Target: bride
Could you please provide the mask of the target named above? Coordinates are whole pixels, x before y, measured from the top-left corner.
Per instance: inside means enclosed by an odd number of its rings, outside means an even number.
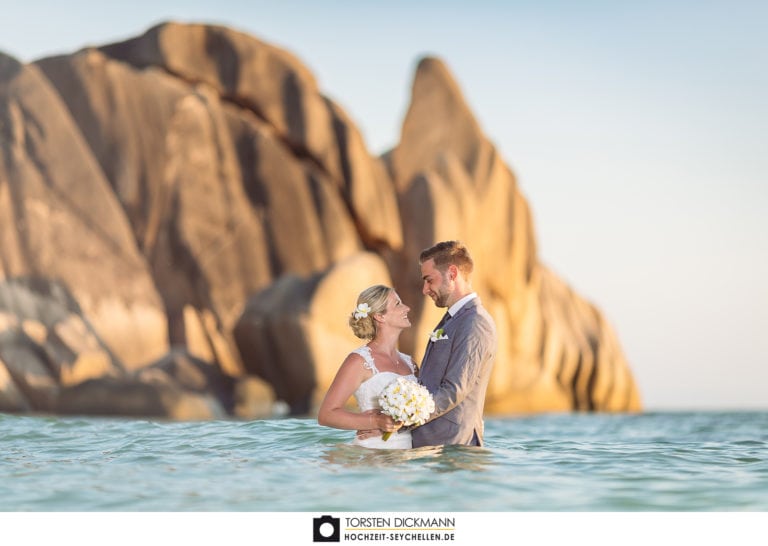
[[[401,425],[379,411],[378,395],[384,387],[401,376],[416,382],[416,368],[411,358],[397,350],[398,339],[403,330],[411,326],[408,314],[410,308],[401,301],[394,289],[379,284],[366,289],[359,295],[356,308],[350,316],[349,324],[356,337],[370,341],[348,355],[341,365],[318,411],[318,424],[330,427],[351,430],[379,430],[377,434],[363,439],[357,435],[352,444],[371,448],[390,449],[407,449],[412,447],[410,431],[401,431],[393,434],[385,442],[381,436],[381,432],[397,431]],[[344,407],[353,394],[361,412],[350,411]]]

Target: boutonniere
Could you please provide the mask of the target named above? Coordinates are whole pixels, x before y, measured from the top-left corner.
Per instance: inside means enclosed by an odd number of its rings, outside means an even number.
[[[434,342],[442,340],[447,340],[448,336],[444,333],[444,329],[440,328],[430,333],[430,342]]]

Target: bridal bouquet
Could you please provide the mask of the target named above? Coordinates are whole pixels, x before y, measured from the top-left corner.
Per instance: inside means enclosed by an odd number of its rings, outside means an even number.
[[[401,422],[406,426],[423,424],[435,409],[434,400],[426,387],[404,377],[400,377],[386,386],[381,393],[378,399],[382,412],[390,416],[396,421]],[[384,441],[388,440],[392,433],[384,432],[381,437]]]

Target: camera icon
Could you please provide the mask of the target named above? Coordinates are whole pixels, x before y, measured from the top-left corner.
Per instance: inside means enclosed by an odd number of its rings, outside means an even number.
[[[318,518],[313,518],[313,542],[340,542],[340,519],[332,517],[329,515],[324,515]]]

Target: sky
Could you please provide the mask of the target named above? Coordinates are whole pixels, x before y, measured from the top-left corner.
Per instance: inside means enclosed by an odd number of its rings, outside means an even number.
[[[0,17],[0,50],[25,62],[137,36],[160,21],[223,23],[293,52],[313,71],[323,92],[339,103],[359,126],[370,150],[378,155],[397,144],[417,61],[425,55],[437,55],[448,64],[484,131],[513,170],[533,212],[540,259],[584,297],[599,307],[617,332],[647,410],[768,409],[768,41],[765,37],[768,3],[757,1],[507,1],[283,1],[135,1],[117,4],[82,0],[56,1],[5,2]]]

